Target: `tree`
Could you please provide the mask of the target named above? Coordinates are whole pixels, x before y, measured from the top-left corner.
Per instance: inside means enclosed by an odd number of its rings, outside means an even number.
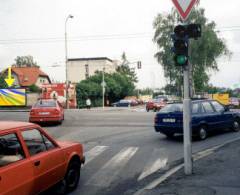
[[[15,64],[13,64],[17,67],[27,67],[25,66],[30,67],[39,67],[35,61],[34,63],[33,57],[29,55],[27,56],[17,56],[16,60],[15,58]]]
[[[8,85],[6,84],[4,74],[0,74],[0,87],[1,89],[8,88]]]
[[[116,102],[117,101],[125,97],[133,94],[135,88],[133,82],[124,74],[118,73],[120,72],[116,72],[111,74],[105,73],[105,80],[106,84],[105,93],[106,99],[108,99],[110,103]],[[77,94],[77,99],[78,105],[79,107],[83,107],[85,106],[85,102],[88,97],[91,99],[93,106],[101,106],[102,104],[102,87],[100,84],[102,81],[102,72],[98,71],[95,75],[88,78],[88,79],[84,80],[77,84],[76,88]]]
[[[132,70],[129,66],[130,63],[129,62],[127,59],[125,52],[123,52],[122,57],[122,62],[120,66],[118,66],[117,71],[118,72],[127,76],[131,81],[131,82],[136,83],[138,81],[137,78],[136,74],[133,68]]]
[[[34,84],[33,84],[29,86],[29,92],[38,93],[42,92],[41,91],[41,89],[37,86]]]
[[[216,29],[216,25],[214,21],[209,22],[205,15],[205,10],[201,8],[197,7],[192,12],[189,19],[189,22],[201,24],[202,28],[202,34],[201,38],[197,40],[191,41],[190,46],[191,47],[189,57],[190,55],[190,61],[193,67],[193,75],[194,87],[196,91],[202,91],[204,87],[208,85],[210,71],[218,71],[217,58],[223,55],[230,56],[230,52],[227,47],[224,40],[218,36]],[[157,60],[163,67],[165,76],[170,80],[170,85],[174,85],[177,89],[181,89],[183,81],[182,74],[182,67],[176,67],[173,60],[173,53],[171,49],[173,47],[172,42],[171,35],[173,32],[175,26],[181,22],[180,18],[175,10],[173,9],[170,14],[166,15],[159,14],[154,21],[153,26],[155,30],[155,34],[153,40],[158,46],[158,51],[155,55]]]

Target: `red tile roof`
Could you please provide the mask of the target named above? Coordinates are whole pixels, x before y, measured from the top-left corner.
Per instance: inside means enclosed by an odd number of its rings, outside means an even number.
[[[14,72],[17,76],[19,81],[19,85],[23,87],[27,87],[32,85],[35,84],[36,84],[37,80],[40,76],[43,77],[47,78],[49,81],[50,82],[48,75],[41,71],[40,68],[36,67],[12,67],[12,72]]]

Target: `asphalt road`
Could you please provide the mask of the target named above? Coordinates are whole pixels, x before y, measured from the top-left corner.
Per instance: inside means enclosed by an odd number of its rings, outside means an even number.
[[[52,136],[60,140],[70,140],[80,142],[84,144],[86,159],[86,164],[82,167],[80,184],[77,190],[72,193],[72,195],[83,194],[91,195],[92,194],[102,195],[119,194],[133,194],[136,189],[140,188],[166,171],[183,157],[183,146],[182,135],[172,139],[167,139],[165,136],[155,132],[153,126],[154,117],[155,113],[151,112],[148,113],[141,109],[128,110],[130,109],[116,110],[103,110],[70,110],[65,112],[65,120],[62,125],[53,125],[44,127]],[[194,153],[211,147],[240,136],[240,133],[225,132],[210,137],[203,141],[193,140],[193,151]],[[0,112],[0,120],[11,120],[28,121],[28,112]]]

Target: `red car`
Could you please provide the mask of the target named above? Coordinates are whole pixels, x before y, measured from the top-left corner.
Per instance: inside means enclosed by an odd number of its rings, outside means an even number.
[[[29,122],[33,122],[37,123],[42,122],[55,122],[62,123],[62,122],[64,119],[64,110],[62,106],[57,100],[51,99],[40,99],[32,108],[30,112],[29,121]]]
[[[154,112],[158,111],[164,107],[167,103],[167,100],[163,99],[156,99],[149,101],[148,103],[147,101],[146,107],[146,111],[149,112],[151,110],[155,111]]]
[[[76,188],[79,182],[81,165],[85,162],[85,158],[83,154],[83,147],[80,143],[62,142],[58,142],[51,138],[42,128],[35,124],[23,122],[3,121],[5,122],[0,122],[0,195],[35,195],[44,191],[53,186],[56,188],[58,194],[63,194]]]

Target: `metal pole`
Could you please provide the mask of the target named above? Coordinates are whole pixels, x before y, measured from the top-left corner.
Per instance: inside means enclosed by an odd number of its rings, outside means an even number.
[[[73,18],[73,16],[72,15],[68,15],[68,16],[65,21],[65,65],[66,79],[65,83],[66,87],[66,108],[69,109],[69,95],[68,90],[69,86],[68,83],[69,85],[68,80],[68,75],[67,68],[68,60],[68,56],[67,41],[67,22],[69,18]]]
[[[102,100],[102,106],[104,110],[105,96],[105,78],[104,77],[105,67],[103,67],[102,78],[102,95],[103,93],[102,97],[103,95]]]
[[[191,144],[192,139],[191,120],[191,107],[190,90],[189,71],[189,64],[185,67],[184,68],[184,93],[183,110],[183,114],[184,132],[184,170],[186,175],[191,175],[192,173],[192,142]]]

